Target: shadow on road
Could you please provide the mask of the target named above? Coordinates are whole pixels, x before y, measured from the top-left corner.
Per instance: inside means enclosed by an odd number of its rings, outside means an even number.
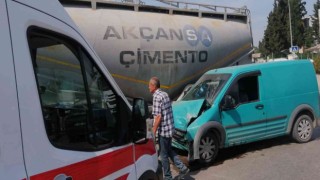
[[[313,138],[312,136],[313,140],[318,141],[320,140],[320,127],[318,127],[314,129]]]
[[[187,174],[185,177],[181,178],[178,176],[174,177],[174,180],[181,180],[179,179],[188,180],[194,180],[196,179],[190,176],[192,174]]]
[[[195,179],[190,176],[194,175],[201,171],[205,170],[211,166],[217,166],[222,164],[227,160],[238,159],[243,158],[252,153],[277,146],[288,145],[292,143],[297,143],[289,136],[282,136],[284,137],[280,137],[261,141],[247,144],[228,148],[220,150],[216,160],[215,161],[212,165],[209,165],[205,166],[196,161],[189,164],[190,171],[189,176],[187,176],[183,179],[187,180],[191,180]],[[313,138],[312,136],[312,141],[319,141],[320,139],[320,127],[314,129]],[[181,156],[182,161],[187,164],[188,164],[186,156]]]

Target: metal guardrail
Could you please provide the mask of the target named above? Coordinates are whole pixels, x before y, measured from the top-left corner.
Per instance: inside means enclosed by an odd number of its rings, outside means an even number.
[[[205,11],[207,10],[217,12],[228,12],[233,11],[230,13],[235,13],[245,15],[247,15],[251,12],[247,12],[249,11],[245,6],[241,8],[230,7],[224,6],[213,5],[209,4],[199,3],[188,2],[173,0],[157,0],[155,1],[161,2],[179,9],[188,9],[192,10]]]
[[[239,8],[223,6],[222,6],[200,3],[187,2],[175,0],[153,0],[159,2],[160,2],[173,7],[177,9],[184,10],[197,11],[208,12],[212,12],[229,13],[243,15],[249,15],[250,13],[246,6]],[[95,10],[97,2],[98,3],[111,3],[129,5],[133,5],[142,6],[146,5],[151,6],[153,5],[149,3],[147,4],[145,1],[141,0],[59,0],[62,1],[68,1],[91,2],[93,10],[94,8]],[[162,7],[160,8],[164,8],[166,7]]]
[[[67,4],[73,3],[71,4],[84,3],[91,3],[91,9],[97,9],[97,6],[103,5],[103,4],[107,5],[120,6],[124,7],[138,11],[162,12],[169,14],[175,14],[195,16],[202,17],[213,17],[225,20],[225,21],[235,19],[240,19],[244,21],[249,24],[251,29],[251,22],[250,11],[246,7],[240,8],[231,7],[214,5],[198,3],[178,1],[179,0],[153,0],[155,1],[167,4],[170,7],[156,6],[151,4],[147,4],[142,0],[59,0],[62,4],[69,3]]]
[[[121,0],[122,3],[130,3],[142,5],[145,5],[145,2],[140,0]]]

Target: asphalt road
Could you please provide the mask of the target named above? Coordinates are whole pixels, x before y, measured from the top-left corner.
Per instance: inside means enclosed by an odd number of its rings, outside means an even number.
[[[204,167],[198,164],[189,165],[191,172],[183,179],[190,180],[196,179],[211,180],[315,180],[320,179],[320,128],[316,128],[313,135],[313,140],[304,144],[295,143],[291,138],[287,136],[243,145],[235,147],[223,149],[219,152],[218,156],[214,164],[210,166]],[[177,171],[173,166],[172,170],[175,177],[177,175]],[[180,158],[186,163],[188,162],[184,156]]]
[[[201,179],[224,180],[301,180],[315,180],[320,179],[320,129],[319,127],[314,130],[313,140],[307,143],[299,144],[295,142],[288,136],[252,143],[235,147],[223,149],[219,152],[217,159],[214,164],[206,167],[196,164],[188,165],[191,170],[188,176],[185,177],[186,180]],[[173,176],[177,176],[178,172],[176,168],[172,166],[172,172]],[[186,156],[181,156],[181,159],[187,164],[188,164]]]
[[[314,130],[313,138],[309,143],[299,144],[295,142],[288,136],[252,143],[235,147],[220,150],[217,159],[213,165],[205,167],[198,164],[197,163],[189,165],[186,156],[181,156],[181,158],[191,169],[190,174],[183,179],[190,180],[196,179],[211,180],[316,180],[320,179],[320,127],[319,127]],[[172,167],[173,176],[177,178],[178,172],[176,168]],[[318,74],[317,78],[320,83],[320,77]]]

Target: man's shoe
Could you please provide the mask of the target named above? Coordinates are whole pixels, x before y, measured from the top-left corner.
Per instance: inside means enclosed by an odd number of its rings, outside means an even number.
[[[189,167],[188,169],[187,167],[186,169],[181,171],[179,174],[179,179],[185,178],[183,177],[188,174],[190,171]]]

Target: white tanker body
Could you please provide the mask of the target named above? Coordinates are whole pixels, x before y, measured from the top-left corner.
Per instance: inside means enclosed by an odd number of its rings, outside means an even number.
[[[242,59],[247,59],[252,51],[252,38],[249,13],[248,9],[238,9],[244,13],[223,13],[192,10],[185,10],[141,5],[99,2],[72,1],[61,1],[67,11],[82,31],[92,43],[94,48],[117,82],[127,97],[144,97],[145,99],[152,100],[147,88],[148,80],[153,76],[158,76],[161,81],[161,88],[168,92],[171,98],[175,98],[187,84],[192,83],[198,79],[203,73],[210,69],[226,66],[234,64]]]

